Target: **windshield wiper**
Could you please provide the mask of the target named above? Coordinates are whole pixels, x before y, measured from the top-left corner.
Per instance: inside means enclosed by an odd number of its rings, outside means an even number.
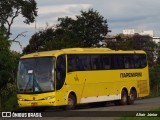
[[[32,81],[32,76],[34,75],[30,74],[29,73],[29,78],[26,84],[24,89],[23,90],[24,92],[28,90],[31,91],[33,90],[33,83],[31,84],[31,88],[29,89],[27,89],[29,85]]]
[[[42,89],[38,83],[36,79],[34,79],[34,90],[35,92],[39,92],[43,90]]]

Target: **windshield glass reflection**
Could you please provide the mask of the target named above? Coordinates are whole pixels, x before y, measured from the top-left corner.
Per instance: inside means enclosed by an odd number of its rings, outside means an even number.
[[[17,84],[18,92],[20,93],[24,93],[42,92],[53,91],[54,89],[54,84],[53,86],[54,80],[54,69],[53,69],[55,58],[51,57],[46,57],[42,58],[38,58],[24,59],[20,60],[18,70],[17,80]]]

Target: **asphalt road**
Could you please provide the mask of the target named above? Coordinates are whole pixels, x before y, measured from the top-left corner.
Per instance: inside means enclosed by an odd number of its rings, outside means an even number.
[[[102,107],[94,107],[94,108],[87,105],[84,105],[78,106],[76,110],[69,111],[65,111],[61,109],[50,109],[45,111],[47,112],[43,113],[42,114],[42,118],[33,118],[31,119],[37,120],[41,119],[52,120],[82,120],[80,119],[87,120],[106,120],[106,116],[107,118],[107,120],[112,120],[118,117],[120,117],[124,115],[130,115],[136,116],[137,112],[140,115],[144,115],[144,112],[145,111],[147,111],[155,109],[160,107],[160,97],[155,97],[157,98],[150,98],[146,99],[136,100],[134,105],[133,105],[115,106],[114,104],[110,103],[106,104],[106,106]],[[159,117],[160,116],[160,112],[158,112]],[[17,119],[23,120],[20,118],[15,118]],[[26,120],[31,118],[25,118],[23,118],[26,119]],[[46,116],[51,116],[49,117],[44,117]],[[1,119],[6,119],[4,118],[0,118]],[[149,114],[147,113],[145,113],[145,114]],[[12,118],[12,119],[16,119],[14,118]],[[156,114],[158,113],[153,113]]]

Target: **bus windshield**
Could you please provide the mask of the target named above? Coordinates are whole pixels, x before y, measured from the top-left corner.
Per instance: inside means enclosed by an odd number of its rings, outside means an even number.
[[[45,57],[41,58],[35,58],[23,59],[19,61],[19,64],[17,78],[17,85],[18,93],[37,93],[53,91],[54,89],[54,66],[55,58],[53,57]]]

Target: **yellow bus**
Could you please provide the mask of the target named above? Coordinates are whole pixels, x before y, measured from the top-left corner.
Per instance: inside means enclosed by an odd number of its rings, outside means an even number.
[[[17,91],[18,105],[20,108],[27,107],[34,107],[34,108],[47,106],[65,106],[66,109],[74,109],[77,104],[91,103],[100,103],[104,105],[107,101],[114,101],[115,104],[125,105],[128,104],[134,104],[135,99],[149,95],[149,83],[148,66],[145,52],[141,50],[125,51],[119,50],[115,51],[108,48],[70,48],[66,49],[58,50],[42,52],[38,52],[22,56],[19,62],[18,72],[17,79]]]

